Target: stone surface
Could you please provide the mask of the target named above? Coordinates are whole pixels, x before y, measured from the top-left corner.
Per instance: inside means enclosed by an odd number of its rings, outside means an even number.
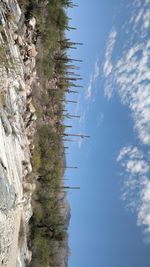
[[[34,47],[33,43],[31,47],[28,51],[29,56],[33,57],[33,58],[37,56],[38,52],[36,50],[35,45]]]
[[[24,43],[21,36],[18,35],[16,41],[16,42],[19,46],[23,46]]]
[[[35,113],[36,110],[35,109],[32,103],[30,102],[28,106],[28,111],[29,109],[30,113]]]
[[[36,23],[36,19],[33,17],[32,17],[29,22],[29,24],[32,28],[34,31]]]
[[[36,187],[36,185],[34,184],[28,183],[24,183],[23,186],[24,190],[32,193],[35,191]]]

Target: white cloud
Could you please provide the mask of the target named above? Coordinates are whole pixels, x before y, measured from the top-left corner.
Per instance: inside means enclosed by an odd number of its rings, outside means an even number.
[[[130,10],[132,10],[132,15],[130,21],[130,28],[132,29],[132,33],[136,33],[140,34],[141,37],[145,37],[147,35],[148,31],[147,31],[149,27],[150,23],[150,10],[149,8],[150,4],[150,0],[139,0],[137,1],[133,1],[130,5]]]
[[[130,157],[130,159],[136,158],[141,159],[142,157],[142,156],[138,149],[137,148],[137,147],[128,146],[123,148],[122,148],[117,158],[117,161],[121,161],[126,155],[129,155]]]
[[[150,52],[150,44],[148,41],[147,44],[143,44],[142,49],[140,45],[131,48],[128,52],[125,57],[121,58],[123,59],[119,61],[119,67],[116,63],[116,68],[114,73],[116,86],[117,86],[118,90],[122,103],[127,104],[131,110],[134,121],[135,127],[138,133],[140,140],[145,144],[150,144],[150,90],[149,86],[150,78],[150,70],[149,66]],[[141,53],[141,58],[137,57],[136,54],[137,52]]]
[[[127,172],[134,174],[142,174],[146,173],[149,169],[149,167],[145,161],[143,160],[138,161],[136,160],[132,160],[128,161],[126,166],[127,170]]]
[[[92,93],[93,81],[93,77],[91,73],[90,78],[89,85],[88,86],[86,94],[86,98],[87,100],[91,98],[92,97]]]
[[[135,175],[138,174],[142,175],[148,172],[149,170],[149,166],[147,162],[144,158],[143,152],[136,147],[130,146],[126,146],[128,147],[124,147],[120,152],[117,158],[118,163],[120,161],[122,166],[126,169],[125,170],[127,173]]]
[[[143,189],[141,191],[141,204],[139,208],[137,220],[137,225],[143,225],[147,228],[145,228],[145,233],[148,233],[148,238],[146,238],[150,240],[149,236],[150,232],[150,181],[147,179],[146,178],[144,182]]]
[[[94,90],[95,83],[97,80],[100,74],[99,59],[97,56],[94,67],[94,72],[90,74],[90,77],[88,87],[86,92],[85,97],[86,100],[90,100],[93,99],[94,95],[93,89]]]
[[[127,105],[131,111],[132,116],[134,121],[134,126],[137,132],[140,141],[144,144],[150,145],[150,86],[149,88],[150,80],[150,42],[148,34],[149,30],[150,18],[150,7],[148,8],[149,1],[143,1],[142,9],[140,6],[136,7],[139,13],[133,15],[128,27],[131,27],[129,40],[127,41],[128,47],[122,50],[122,56],[114,62],[112,64],[112,53],[117,34],[114,30],[113,30],[108,39],[108,42],[106,50],[104,67],[103,72],[106,79],[105,82],[105,95],[109,98],[111,97],[113,92],[117,92],[121,99],[122,103]],[[134,30],[135,27],[138,32],[139,36],[138,43],[134,41],[133,42]],[[138,1],[133,3],[137,6]],[[148,36],[144,38],[143,36]]]
[[[93,81],[96,81],[97,77],[98,78],[100,74],[99,60],[97,57],[95,64],[94,74],[93,77]]]
[[[131,19],[122,26],[125,32],[125,40],[122,46],[122,50],[121,52],[122,33],[120,37],[117,31],[113,29],[108,39],[105,56],[105,60],[103,69],[103,73],[105,78],[105,94],[108,98],[108,99],[112,97],[113,93],[117,93],[124,105],[127,105],[132,115],[135,129],[141,143],[149,147],[150,143],[150,62],[150,42],[149,38],[150,16],[150,0],[134,0],[129,3],[128,8],[129,14],[131,15]],[[135,212],[137,216],[137,224],[140,225],[145,226],[145,232],[148,233],[147,237],[150,237],[150,152],[144,152],[137,147],[129,146],[125,146],[120,152],[116,160],[121,164],[123,171],[123,185],[121,189],[121,199],[126,202],[126,207]],[[113,53],[116,42],[121,46],[116,58]]]
[[[137,216],[137,225],[140,225],[145,226],[145,232],[149,234],[149,238],[150,236],[150,183],[149,176],[150,172],[149,161],[147,155],[145,157],[143,152],[136,147],[130,146],[126,147],[124,147],[120,152],[117,158],[123,168],[124,172],[124,177],[122,189],[122,194],[121,196],[122,200],[126,202],[126,207],[135,212]]]
[[[108,77],[112,71],[113,68],[111,59],[112,55],[112,54],[116,40],[117,34],[116,30],[113,29],[109,36],[106,50],[105,55],[105,61],[104,65],[103,70],[105,77]]]

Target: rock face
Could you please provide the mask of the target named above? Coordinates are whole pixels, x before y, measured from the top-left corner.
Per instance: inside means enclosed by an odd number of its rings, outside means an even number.
[[[15,189],[13,184],[9,184],[9,182],[7,176],[7,171],[1,164],[0,166],[0,210],[4,212],[13,208],[15,200]]]
[[[24,35],[20,36],[17,32],[21,18],[21,11],[16,0],[0,0],[0,16],[1,24],[3,28],[0,32],[0,48],[5,42],[7,49],[4,51],[7,61],[0,59],[0,267],[21,267],[25,266],[25,262],[29,262],[31,258],[31,253],[28,251],[26,238],[27,224],[32,214],[31,201],[31,195],[35,188],[34,184],[29,184],[26,180],[26,175],[32,172],[32,167],[30,162],[31,158],[30,147],[32,147],[32,141],[34,133],[35,110],[31,102],[31,98],[27,105],[27,98],[31,91],[32,82],[27,83],[26,76],[30,74],[33,82],[36,76],[32,77],[33,68],[35,67],[35,57],[37,53],[35,46],[31,44],[32,30],[34,30],[36,23],[35,19],[32,19],[29,24],[29,27],[25,26],[22,31]],[[30,45],[31,45],[30,54],[27,48],[28,46],[27,31],[30,32]],[[27,67],[25,63],[28,60],[30,64]],[[23,236],[22,242],[20,242],[20,236]],[[30,141],[28,140],[28,136],[30,136]]]

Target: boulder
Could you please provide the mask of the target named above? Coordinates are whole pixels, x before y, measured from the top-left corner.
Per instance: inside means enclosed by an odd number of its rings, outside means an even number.
[[[36,189],[36,185],[34,184],[29,183],[25,183],[24,182],[23,187],[26,192],[30,192],[33,193]]]
[[[26,111],[24,115],[24,121],[27,122],[28,122],[29,119],[30,121],[31,113],[28,111]]]
[[[30,101],[28,108],[31,113],[35,113],[36,110],[35,109],[32,103]]]
[[[37,117],[35,113],[32,115],[32,121],[36,121],[37,119]]]
[[[21,91],[20,94],[20,96],[24,99],[26,99],[26,91]]]
[[[36,47],[32,47],[31,53],[31,57],[36,57],[38,53],[35,48]]]
[[[31,74],[31,70],[28,64],[26,67],[25,65],[25,75],[30,75]]]
[[[16,41],[16,42],[18,45],[19,46],[23,46],[23,44],[24,44],[21,36],[19,35],[18,34]]]
[[[15,33],[14,32],[13,37],[14,41],[16,41],[18,37],[19,36]]]
[[[34,69],[36,64],[35,58],[33,57],[32,56],[31,63],[31,68]],[[33,74],[33,76],[37,76],[35,74],[36,71],[34,71]]]
[[[30,161],[29,161],[26,159],[25,158],[22,162],[22,164],[24,168],[24,170],[27,170],[29,174],[30,173],[32,172],[32,167]]]
[[[27,104],[30,104],[32,100],[32,96],[30,95],[27,99]]]
[[[34,31],[36,23],[36,19],[33,17],[32,17],[29,22],[29,24],[32,28]]]
[[[27,96],[30,96],[31,95],[31,91],[32,91],[30,86],[27,85],[26,87],[27,91],[26,89]]]
[[[33,44],[30,46],[28,46],[28,55],[31,57],[36,57],[38,53],[36,50],[35,45]]]
[[[28,170],[26,168],[23,172],[23,176],[26,177],[28,173]]]
[[[32,46],[28,44],[27,43],[26,50],[29,51],[32,49]]]
[[[26,86],[23,80],[19,80],[19,87],[20,91],[25,91],[26,87]]]
[[[35,69],[32,74],[33,77],[36,78],[37,78],[37,71]]]
[[[34,144],[30,144],[30,148],[29,146],[30,150],[34,150],[35,146]]]
[[[31,164],[28,164],[27,167],[28,174],[32,172],[32,168]]]
[[[31,60],[30,59],[26,59],[28,60],[24,60],[26,61],[24,62],[25,66],[27,66],[31,64]]]
[[[30,142],[29,145],[33,139],[33,138],[35,131],[34,129],[30,129],[30,132],[29,130],[27,134],[28,140]]]

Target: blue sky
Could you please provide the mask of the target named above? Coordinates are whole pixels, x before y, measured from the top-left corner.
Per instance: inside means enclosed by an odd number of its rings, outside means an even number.
[[[69,37],[75,41],[85,43],[76,50],[70,51],[71,56],[83,60],[78,71],[84,79],[81,83],[85,88],[79,90],[79,94],[70,96],[67,98],[79,100],[77,105],[72,104],[68,105],[68,109],[71,114],[81,115],[80,119],[73,119],[71,133],[85,133],[91,136],[89,140],[81,140],[74,143],[69,143],[70,149],[67,157],[68,165],[78,166],[77,170],[67,170],[66,175],[70,185],[78,185],[82,188],[77,191],[70,191],[68,197],[71,205],[72,215],[69,231],[70,239],[70,246],[72,254],[69,260],[69,267],[98,267],[102,266],[109,267],[148,267],[150,263],[150,247],[149,243],[150,231],[150,185],[149,178],[150,174],[149,167],[150,155],[149,151],[150,137],[150,90],[149,86],[150,72],[149,60],[150,56],[149,28],[150,22],[150,0],[125,1],[115,0],[84,0],[78,1],[79,7],[67,11],[72,18],[71,25],[77,27],[77,31],[68,32]]]

